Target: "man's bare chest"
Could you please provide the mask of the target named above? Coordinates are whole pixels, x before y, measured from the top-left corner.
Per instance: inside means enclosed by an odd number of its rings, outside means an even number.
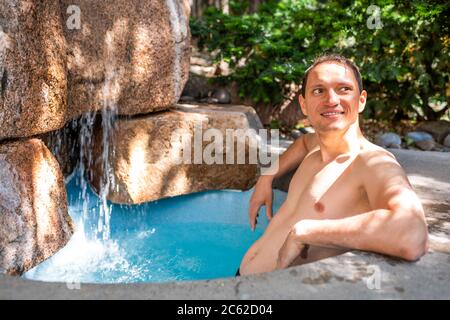
[[[342,218],[371,210],[369,204],[365,190],[362,184],[361,174],[355,164],[354,159],[348,158],[340,159],[340,161],[334,161],[326,165],[322,165],[313,162],[315,158],[312,158],[302,164],[297,171],[292,180],[290,186],[287,200],[294,211],[300,214],[302,219],[327,219]]]

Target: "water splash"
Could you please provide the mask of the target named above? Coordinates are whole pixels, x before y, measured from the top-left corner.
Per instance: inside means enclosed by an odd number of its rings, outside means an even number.
[[[77,230],[67,245],[48,260],[27,272],[24,277],[28,279],[38,279],[53,282],[97,282],[99,278],[105,283],[118,281],[127,282],[131,275],[139,272],[136,266],[131,266],[127,260],[123,249],[121,249],[116,241],[108,240],[91,239],[87,236],[88,232],[84,228],[84,221],[80,218],[77,224]]]

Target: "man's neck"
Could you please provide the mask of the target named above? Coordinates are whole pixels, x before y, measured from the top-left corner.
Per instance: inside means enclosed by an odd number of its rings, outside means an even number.
[[[358,152],[361,148],[361,146],[365,139],[362,134],[358,123],[356,122],[345,131],[321,132],[317,132],[317,135],[320,147],[321,156],[324,163],[330,162],[340,155],[343,154]]]

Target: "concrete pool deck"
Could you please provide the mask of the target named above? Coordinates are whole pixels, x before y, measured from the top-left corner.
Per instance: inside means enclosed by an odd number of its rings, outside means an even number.
[[[423,202],[430,231],[430,251],[417,262],[411,263],[371,253],[355,251],[306,265],[294,267],[284,270],[252,276],[201,281],[177,282],[159,284],[151,283],[127,284],[90,284],[50,283],[27,280],[16,277],[0,275],[0,299],[187,299],[269,299],[273,300],[280,299],[450,299],[450,153],[414,151],[408,150],[391,150],[405,169],[413,185]]]

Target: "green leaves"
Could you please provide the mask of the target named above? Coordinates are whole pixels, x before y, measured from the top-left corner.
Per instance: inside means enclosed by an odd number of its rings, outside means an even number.
[[[364,0],[354,1],[268,0],[263,3],[257,13],[247,15],[248,1],[230,0],[232,15],[226,15],[216,9],[209,9],[201,20],[191,20],[192,35],[199,40],[199,45],[218,52],[217,58],[230,62],[231,74],[225,81],[238,81],[241,96],[250,96],[255,102],[262,101],[275,105],[283,100],[287,85],[293,82],[300,83],[304,72],[316,55],[326,51],[338,52],[353,59],[360,67],[365,87],[369,93],[369,102],[365,112],[366,116],[388,117],[438,118],[448,111],[450,103],[447,87],[449,83],[450,44],[448,19],[450,3],[437,1],[420,1]],[[372,16],[367,12],[370,5],[378,5],[382,28],[368,28],[367,20]],[[447,106],[441,110],[431,108],[438,103]],[[237,64],[245,58],[245,65]]]

